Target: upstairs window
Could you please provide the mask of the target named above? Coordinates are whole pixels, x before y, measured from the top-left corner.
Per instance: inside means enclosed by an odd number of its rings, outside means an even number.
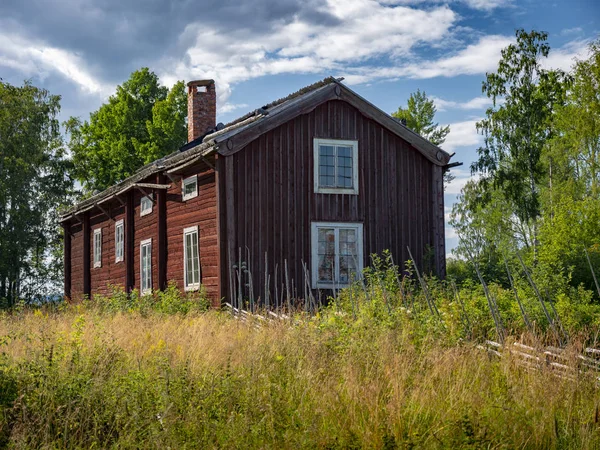
[[[102,250],[102,230],[103,229],[99,228],[94,230],[93,239],[93,254],[94,268],[101,267],[102,263],[102,254],[101,256]]]
[[[322,139],[314,138],[314,187],[315,193],[346,194],[358,194],[358,141]]]
[[[141,198],[140,205],[140,216],[144,216],[149,214],[152,212],[153,204],[153,196],[154,195],[150,194],[147,196],[145,196]]]
[[[363,225],[359,223],[337,223],[313,222],[311,228],[311,242],[312,280],[313,288],[335,288],[347,286],[354,279],[358,279],[361,275],[363,267]]]
[[[184,229],[184,282],[185,290],[192,290],[200,288],[200,266],[198,240],[198,227],[195,226]]]
[[[124,224],[122,219],[115,223],[115,263],[122,262],[124,259]]]
[[[198,196],[198,184],[197,175],[193,175],[193,176],[186,178],[182,180],[182,200],[185,201],[193,198]]]
[[[152,288],[152,266],[151,262],[152,252],[152,239],[147,239],[140,242],[140,291],[141,295],[143,295],[151,292]]]

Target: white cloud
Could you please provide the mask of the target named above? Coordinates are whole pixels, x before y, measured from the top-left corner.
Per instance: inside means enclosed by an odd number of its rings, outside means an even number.
[[[33,41],[19,35],[0,32],[0,65],[18,70],[26,76],[37,75],[44,78],[50,73],[55,73],[73,82],[86,92],[107,96],[113,89],[96,78],[87,70],[81,57],[73,52],[47,45],[40,41]]]
[[[454,0],[453,3],[462,3],[473,9],[485,11],[490,11],[497,8],[511,6],[513,2],[512,0]],[[451,3],[452,0],[384,0],[380,3],[399,5],[415,5],[432,4]]]
[[[452,153],[456,148],[470,146],[470,147],[480,145],[483,141],[483,137],[477,133],[476,124],[480,119],[471,120],[453,123],[449,124],[450,128],[450,132],[446,138],[445,142],[440,146],[445,150]]]
[[[249,107],[249,105],[244,103],[240,104],[239,104],[226,103],[221,106],[218,107],[218,113],[224,114],[227,113],[234,111],[238,109],[247,108]]]
[[[226,101],[231,91],[231,84],[261,76],[285,73],[334,73],[345,72],[344,68],[357,65],[381,56],[393,59],[410,58],[412,49],[418,45],[434,45],[449,34],[458,17],[446,4],[421,10],[402,6],[390,7],[373,0],[326,0],[321,8],[337,20],[326,24],[309,22],[297,16],[289,23],[278,23],[273,27],[258,32],[242,28],[228,27],[222,30],[204,23],[195,23],[187,26],[180,37],[181,42],[193,41],[193,45],[188,48],[185,59],[162,64],[166,69],[160,78],[167,81],[171,80],[209,77],[216,79],[220,102]],[[350,72],[347,80],[362,83],[374,78],[370,75]]]
[[[483,109],[488,107],[492,105],[492,101],[489,97],[479,96],[465,102],[461,102],[446,100],[436,97],[431,97],[431,100],[433,100],[436,107],[439,111],[443,111],[455,109],[464,110]]]
[[[574,64],[576,59],[584,59],[588,54],[588,50],[589,40],[576,40],[570,42],[559,48],[555,49],[551,49],[547,59],[542,60],[542,67],[548,69],[561,69],[568,72]]]
[[[471,180],[476,180],[479,178],[479,174],[472,175],[468,167],[466,168],[463,166],[459,168],[455,168],[451,169],[451,173],[456,178],[444,188],[444,193],[450,195],[458,195],[467,182]],[[446,220],[449,220],[449,215],[451,211],[451,207],[447,207],[446,213],[447,217]]]

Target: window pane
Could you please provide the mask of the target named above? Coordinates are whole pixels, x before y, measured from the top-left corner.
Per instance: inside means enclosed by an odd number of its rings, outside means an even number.
[[[319,148],[319,155],[326,156],[333,156],[334,154],[334,146],[328,145],[320,145]]]
[[[196,193],[197,186],[197,182],[198,181],[194,180],[188,182],[184,184],[184,196],[186,196],[191,195]]]
[[[352,147],[348,146],[338,146],[337,149],[338,153],[338,157],[351,157],[352,155]]]
[[[332,281],[334,278],[335,266],[335,233],[334,229],[320,228],[318,230],[318,277],[319,281]]]

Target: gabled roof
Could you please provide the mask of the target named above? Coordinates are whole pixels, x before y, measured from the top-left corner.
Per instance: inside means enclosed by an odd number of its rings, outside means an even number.
[[[78,203],[64,212],[61,217],[61,221],[66,221],[75,215],[93,208],[135,187],[137,183],[151,175],[163,171],[173,171],[190,164],[214,152],[226,156],[233,154],[241,150],[251,141],[260,135],[284,123],[298,115],[307,113],[326,101],[337,99],[345,101],[356,107],[363,114],[404,139],[434,164],[440,166],[446,166],[452,156],[416,133],[341,83],[341,79],[328,77],[276,101],[270,103],[227,124],[221,129],[185,144],[177,151],[142,167],[136,173],[119,183]]]

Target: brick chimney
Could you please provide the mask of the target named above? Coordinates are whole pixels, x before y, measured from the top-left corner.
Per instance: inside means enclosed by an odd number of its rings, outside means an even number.
[[[214,80],[198,80],[187,83],[188,89],[188,142],[192,141],[204,135],[210,130],[214,129],[216,125],[216,94]]]

